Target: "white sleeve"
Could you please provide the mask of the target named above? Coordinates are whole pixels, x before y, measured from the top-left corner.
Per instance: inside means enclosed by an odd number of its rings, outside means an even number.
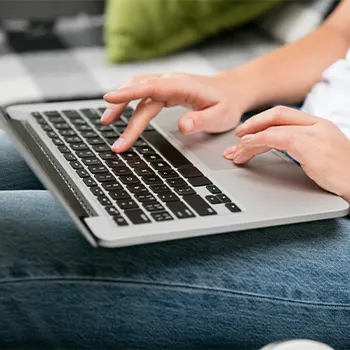
[[[338,125],[344,134],[350,139],[350,49],[346,58],[337,61],[326,70],[323,74],[322,80],[314,86],[308,95],[301,110],[307,113],[313,115],[327,119]]]

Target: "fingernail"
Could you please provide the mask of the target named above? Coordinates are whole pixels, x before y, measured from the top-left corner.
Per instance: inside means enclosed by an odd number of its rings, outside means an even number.
[[[184,122],[184,128],[186,133],[190,133],[194,131],[194,123],[192,119],[186,119]]]
[[[114,97],[118,96],[118,92],[112,91],[114,92],[110,92],[104,95],[103,98],[104,99],[106,100],[116,98]]]
[[[241,126],[238,126],[235,130],[236,135],[238,135],[242,133],[243,129],[244,128],[240,125]]]
[[[113,110],[111,109],[106,109],[103,114],[101,118],[101,121],[104,122],[108,122],[108,121],[113,113]]]
[[[112,149],[113,151],[117,153],[119,152],[121,147],[125,144],[125,139],[122,137],[121,137],[113,144]]]
[[[226,158],[228,159],[232,159],[237,148],[236,144],[235,146],[227,147],[229,148],[225,149],[224,153],[223,153]]]
[[[253,139],[255,135],[249,134],[244,136],[243,135],[242,140],[247,141],[249,141]]]

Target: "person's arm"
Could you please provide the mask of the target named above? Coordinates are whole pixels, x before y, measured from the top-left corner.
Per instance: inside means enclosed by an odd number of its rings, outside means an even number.
[[[283,47],[266,56],[258,58],[244,65],[232,70],[221,72],[220,75],[227,78],[236,84],[240,83],[242,88],[250,92],[244,96],[248,100],[244,102],[247,110],[277,104],[292,104],[302,102],[313,85],[321,79],[322,72],[330,65],[339,58],[343,58],[350,47],[350,0],[343,0],[329,18],[325,21],[323,25],[305,37],[298,41]]]

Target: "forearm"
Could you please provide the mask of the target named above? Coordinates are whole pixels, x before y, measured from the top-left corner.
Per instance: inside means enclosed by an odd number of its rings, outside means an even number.
[[[306,95],[313,85],[321,79],[322,72],[337,59],[344,57],[350,45],[350,31],[347,24],[343,25],[338,25],[338,23],[347,23],[349,15],[343,10],[349,10],[350,6],[350,0],[345,0],[338,8],[332,16],[319,28],[299,41],[283,47],[266,56],[254,60],[244,65],[230,71],[221,72],[220,75],[239,83],[241,89],[245,91],[242,98],[245,99],[243,103],[246,110],[274,104],[294,104],[303,101]]]

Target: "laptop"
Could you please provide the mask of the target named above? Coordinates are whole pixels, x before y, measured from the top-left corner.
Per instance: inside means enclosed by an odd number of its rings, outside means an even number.
[[[151,123],[129,151],[121,154],[113,154],[110,147],[124,130],[133,113],[135,105],[128,106],[120,119],[110,126],[101,126],[100,119],[106,105],[102,99],[53,103],[9,106],[1,116],[3,126],[18,147],[24,158],[38,177],[64,207],[81,232],[93,246],[118,247],[206,235],[345,216],[349,209],[348,203],[342,199],[321,189],[307,177],[299,166],[284,154],[274,150],[256,157],[245,166],[237,166],[222,157],[224,148],[239,141],[232,131],[216,135],[200,133],[185,137],[178,131],[177,123],[184,110],[179,107],[163,110]]]

